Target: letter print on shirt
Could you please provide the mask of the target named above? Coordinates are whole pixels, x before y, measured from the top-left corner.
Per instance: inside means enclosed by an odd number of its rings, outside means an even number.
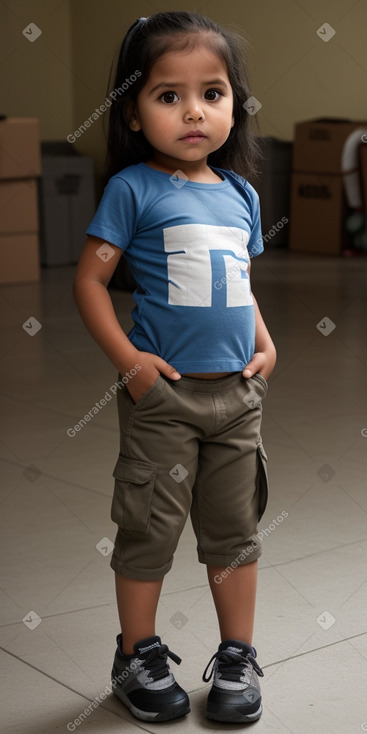
[[[249,277],[247,272],[249,260],[247,245],[249,238],[249,234],[246,230],[235,227],[217,226],[202,224],[184,224],[163,229],[165,251],[169,253],[167,258],[168,278],[168,301],[170,305],[211,307],[212,303],[212,295],[213,283],[211,257],[210,253],[214,251],[222,251],[225,273],[223,286],[226,290],[226,307],[253,306]]]

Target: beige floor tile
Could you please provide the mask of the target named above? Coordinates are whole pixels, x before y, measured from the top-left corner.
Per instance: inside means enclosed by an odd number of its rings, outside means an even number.
[[[115,697],[104,688],[97,693],[106,695],[106,699],[100,698],[101,704],[92,695],[82,696],[68,684],[62,685],[57,681],[57,667],[51,677],[29,665],[25,664],[18,658],[0,651],[0,663],[3,671],[2,682],[1,729],[8,734],[49,734],[53,732],[65,732],[70,731],[118,734],[122,731],[127,734],[137,734],[143,729],[131,721],[128,713],[125,714],[110,700]]]

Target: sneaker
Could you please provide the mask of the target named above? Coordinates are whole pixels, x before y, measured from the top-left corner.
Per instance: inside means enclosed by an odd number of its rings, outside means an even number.
[[[257,675],[263,677],[264,674],[255,659],[257,654],[255,648],[241,641],[229,639],[220,644],[217,652],[213,655],[206,668],[203,675],[203,681],[208,682],[214,674],[213,684],[208,696],[206,716],[211,719],[228,722],[251,722],[259,719],[262,713],[262,707],[260,686]],[[207,676],[208,668],[214,659],[215,661],[211,671]]]
[[[168,646],[161,643],[160,637],[154,636],[141,640],[134,645],[134,655],[124,655],[122,651],[122,635],[120,634],[116,638],[117,648],[113,665],[111,683],[115,694],[129,709],[136,718],[146,721],[164,721],[173,719],[184,715],[190,711],[189,699],[186,693],[176,682],[167,662],[167,656],[180,665],[182,659],[169,650]]]

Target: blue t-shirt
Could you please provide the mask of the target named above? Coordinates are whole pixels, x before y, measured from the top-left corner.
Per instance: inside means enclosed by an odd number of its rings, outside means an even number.
[[[241,371],[252,358],[255,347],[255,312],[247,268],[250,258],[263,252],[258,196],[253,187],[238,174],[219,168],[212,168],[223,180],[217,183],[199,183],[180,177],[155,170],[143,162],[126,168],[109,179],[97,211],[86,232],[121,248],[138,286],[134,293],[135,307],[132,314],[134,326],[127,336],[138,350],[157,354],[181,373]]]

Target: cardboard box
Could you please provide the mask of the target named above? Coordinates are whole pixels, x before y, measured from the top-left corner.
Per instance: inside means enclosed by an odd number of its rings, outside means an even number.
[[[345,223],[348,211],[341,170],[341,157],[345,141],[352,132],[358,128],[367,129],[367,122],[332,119],[319,119],[296,124],[294,144],[293,148],[289,246],[290,250],[337,256],[343,254],[343,250],[351,248],[353,244],[352,239],[346,230]]]
[[[349,121],[334,119],[321,119],[303,122],[295,124],[295,131],[292,162],[292,170],[297,172],[324,173],[341,175],[341,155],[346,138],[357,128],[367,128],[367,122],[361,121]]]
[[[289,241],[291,250],[311,253],[337,256],[341,254],[344,248],[350,245],[349,237],[345,229],[345,221],[347,210],[342,177],[308,173],[293,173],[291,191],[291,211]]]
[[[0,235],[0,284],[33,281],[37,281],[40,277],[39,252],[38,232],[31,234],[16,234]]]
[[[38,221],[38,194],[36,177],[41,174],[41,163],[38,118],[7,118],[0,121],[0,253],[1,257],[0,276],[0,283],[13,283],[40,280]]]
[[[41,161],[39,135],[39,122],[37,118],[7,118],[4,120],[0,120],[0,179],[29,178],[34,178],[41,175]]]
[[[0,283],[14,283],[40,280],[40,263],[38,225],[38,212],[37,179],[16,179],[14,180],[0,180],[0,187]]]
[[[0,181],[0,234],[29,233],[37,233],[39,228],[38,217],[38,208],[37,183],[36,179],[18,179],[13,180],[4,180]]]
[[[85,232],[95,212],[95,200],[93,162],[91,158],[83,156],[42,156],[43,175],[40,184],[41,261],[43,265],[52,266],[74,264],[78,261],[86,240]]]

